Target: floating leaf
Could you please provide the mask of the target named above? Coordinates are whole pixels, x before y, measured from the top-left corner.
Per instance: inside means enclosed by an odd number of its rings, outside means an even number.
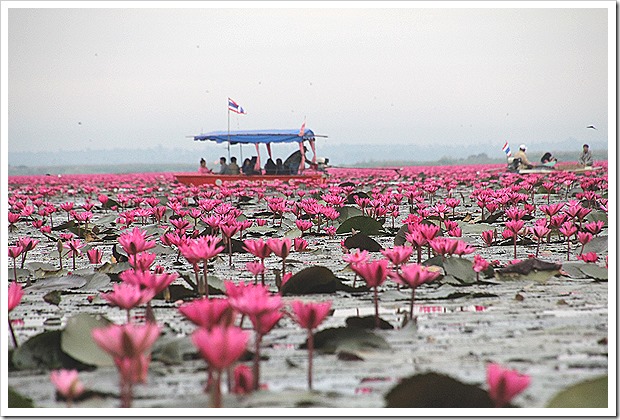
[[[496,229],[496,227],[490,224],[486,223],[472,223],[458,222],[458,224],[461,229],[463,235],[474,235],[478,236],[484,231]]]
[[[15,368],[19,370],[35,370],[42,369],[44,370],[66,368],[67,369],[85,369],[87,366],[81,363],[65,353],[61,349],[61,331],[57,330],[47,331],[32,337],[22,344],[14,351],[12,361]]]
[[[463,383],[446,375],[431,372],[405,378],[385,395],[386,408],[483,408],[492,408],[494,405],[487,392],[476,386]]]
[[[597,378],[584,381],[565,389],[556,394],[547,404],[547,408],[608,408],[608,374]]]
[[[343,351],[356,354],[360,351],[389,349],[389,344],[381,337],[366,329],[350,327],[339,327],[335,328],[330,328],[317,332],[314,336],[314,345],[316,349],[328,354],[334,354]],[[307,348],[307,342],[300,346],[302,348]]]
[[[365,250],[371,252],[380,252],[383,248],[380,244],[373,239],[369,237],[365,234],[360,232],[350,237],[345,240],[344,244],[347,249],[356,249]]]
[[[302,232],[301,230],[297,228],[293,228],[284,233],[284,237],[287,238],[293,239],[294,238],[300,237],[302,236]]]
[[[178,300],[183,300],[191,298],[194,298],[198,296],[196,290],[188,289],[182,285],[172,284],[168,287],[170,295],[170,301],[174,302]],[[154,299],[164,299],[164,292],[162,291],[155,296]],[[222,294],[216,292],[210,285],[209,292],[213,294]],[[211,284],[211,279],[214,277],[209,276],[209,281]]]
[[[600,254],[608,252],[608,236],[599,236],[592,238],[592,240],[584,246],[583,253],[596,252],[594,253]]]
[[[606,225],[608,222],[608,217],[607,213],[601,210],[595,210],[586,215],[585,220],[586,222],[597,221],[603,221]]]
[[[508,265],[495,271],[496,278],[500,280],[527,280],[540,282],[544,282],[553,276],[560,274],[561,264],[553,263],[540,260],[533,258],[529,258],[516,264]]]
[[[404,224],[406,225],[401,226],[399,230],[398,230],[394,239],[394,245],[396,246],[400,246],[404,245],[407,241],[406,239],[406,235],[408,232],[408,225]]]
[[[446,258],[442,265],[446,274],[452,276],[460,281],[460,282],[468,284],[472,284],[476,282],[476,274],[472,267],[472,261],[465,258],[455,257]]]
[[[57,290],[78,289],[84,286],[88,282],[84,277],[73,275],[67,275],[69,276],[51,278],[41,279],[39,280],[30,287],[30,290],[48,291]]]
[[[91,333],[94,328],[99,328],[108,326],[112,323],[101,315],[81,314],[77,314],[67,320],[65,328],[62,332],[61,339],[61,347],[64,352],[75,359],[85,364],[97,366],[114,366],[112,358],[97,345],[92,338]]]
[[[332,293],[338,290],[347,291],[349,292],[367,290],[366,288],[354,288],[342,283],[341,279],[335,276],[331,270],[322,266],[312,266],[304,269],[295,274],[282,286],[281,290],[282,296],[312,294],[321,293]]]
[[[361,317],[355,316],[346,318],[345,323],[347,327],[366,329],[375,329],[375,315],[370,315],[368,316]],[[390,330],[394,328],[390,323],[379,317],[379,329],[385,329]]]
[[[366,216],[355,216],[345,220],[337,229],[337,234],[341,234],[350,233],[354,229],[359,232],[363,233],[367,235],[376,235],[382,232],[383,228],[383,225],[373,218]]]
[[[59,290],[55,290],[50,292],[43,296],[43,300],[48,303],[51,304],[58,306],[61,301],[61,293]]]
[[[89,291],[95,291],[100,290],[109,286],[111,282],[110,276],[102,273],[93,273],[88,275],[83,276],[86,280],[86,284],[80,288],[80,290]]]
[[[183,337],[161,337],[154,343],[151,354],[152,360],[156,360],[171,365],[178,365],[182,364],[184,360],[191,359],[189,355],[193,355],[197,353],[197,349],[193,344],[189,336]]]
[[[28,277],[30,275],[30,271],[26,269],[22,269],[18,268],[15,270],[17,275],[17,279],[24,278]],[[12,267],[11,266],[8,270],[8,279],[11,280],[15,280],[14,275],[14,271]]]
[[[112,213],[102,216],[95,220],[93,220],[90,222],[100,226],[109,224],[116,223],[116,219],[118,218],[118,214],[114,213]]]
[[[29,398],[22,395],[9,386],[8,389],[8,408],[34,408],[33,400]]]
[[[608,281],[608,269],[591,263],[586,263],[578,267],[588,278],[592,278],[603,281]]]
[[[350,218],[363,215],[363,212],[358,207],[350,206],[343,206],[337,210],[340,214],[337,220],[341,223]]]

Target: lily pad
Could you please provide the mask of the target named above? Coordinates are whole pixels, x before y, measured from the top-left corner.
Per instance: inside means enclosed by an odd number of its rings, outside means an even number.
[[[486,391],[476,386],[463,383],[446,375],[430,372],[405,378],[385,395],[386,407],[391,408],[487,408],[495,407]]]
[[[338,211],[340,215],[337,220],[341,223],[350,218],[363,215],[363,212],[358,207],[350,206],[343,206],[336,211]]]
[[[17,275],[17,279],[24,278],[28,277],[30,275],[30,271],[26,269],[22,269],[18,268],[15,270]],[[8,279],[11,280],[15,280],[14,270],[11,266],[8,270]]]
[[[67,369],[84,369],[88,367],[62,351],[61,346],[61,331],[57,330],[43,332],[43,333],[34,336],[18,347],[13,353],[12,362],[15,368],[19,370],[35,370],[42,369],[44,370],[66,368]]]
[[[477,235],[479,236],[482,232],[495,229],[496,227],[490,224],[486,223],[474,223],[458,222],[458,224],[461,229],[463,235]]]
[[[355,316],[346,318],[345,323],[347,327],[369,329],[375,329],[375,318],[373,314],[368,316],[361,317]],[[379,317],[379,329],[385,329],[390,330],[394,328],[390,323]]]
[[[472,267],[472,261],[465,258],[455,257],[449,257],[451,258],[446,258],[442,265],[446,274],[452,276],[462,282],[468,284],[472,284],[476,282],[476,274]]]
[[[527,280],[540,282],[544,282],[553,276],[560,274],[561,264],[548,262],[533,258],[529,258],[516,264],[508,265],[495,271],[496,278],[500,280]]]
[[[608,252],[608,236],[599,236],[592,238],[592,240],[584,246],[583,254],[584,253],[594,252],[600,254]]]
[[[61,293],[59,290],[55,290],[50,292],[43,296],[43,300],[48,303],[51,304],[58,306],[60,304],[61,300]]]
[[[380,336],[367,329],[351,327],[339,327],[335,328],[330,328],[317,332],[314,336],[314,343],[315,349],[328,354],[334,354],[343,351],[349,353],[355,354],[361,351],[385,350],[390,348],[388,343]],[[307,348],[307,340],[300,348]]]
[[[604,221],[606,225],[608,222],[608,217],[607,213],[601,210],[595,210],[586,215],[585,220],[586,222],[595,221]]]
[[[61,347],[64,352],[73,358],[85,364],[97,366],[114,366],[112,358],[97,345],[92,338],[91,333],[94,328],[99,328],[108,326],[112,323],[101,315],[78,314],[67,320],[66,328],[62,331],[61,340]]]
[[[336,234],[343,234],[352,232],[353,229],[359,232],[363,233],[367,235],[376,235],[380,233],[383,229],[383,225],[373,218],[366,216],[355,216],[345,220],[338,228]]]
[[[183,337],[161,337],[154,343],[151,355],[153,360],[157,360],[169,365],[181,365],[183,361],[193,358],[189,355],[197,354],[197,349],[193,344],[189,336]]]
[[[406,225],[402,225],[404,226],[401,226],[399,230],[398,230],[394,239],[394,245],[396,246],[400,246],[404,245],[407,241],[406,239],[406,235],[408,232],[408,226]]]
[[[34,408],[34,405],[32,399],[22,395],[9,386],[8,389],[8,408]]]
[[[380,252],[383,248],[380,244],[373,239],[369,237],[365,234],[360,232],[351,236],[345,240],[344,244],[347,249],[354,249],[365,250],[371,252]]]
[[[552,398],[547,405],[548,408],[608,408],[608,374],[594,379],[584,381],[569,387],[561,391]]]
[[[578,267],[588,278],[592,278],[603,281],[608,281],[608,269],[591,263],[587,263]]]
[[[40,279],[30,287],[31,290],[48,291],[59,290],[74,289],[78,289],[84,286],[88,282],[84,277],[73,275],[67,275],[69,276]]]
[[[304,269],[293,275],[281,288],[281,292],[282,296],[297,295],[325,293],[332,293],[338,290],[350,292],[369,290],[366,288],[354,288],[342,283],[341,279],[335,276],[331,270],[323,266],[312,266]]]

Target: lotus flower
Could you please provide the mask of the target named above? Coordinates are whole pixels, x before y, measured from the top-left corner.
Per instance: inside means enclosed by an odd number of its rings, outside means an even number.
[[[515,396],[519,394],[529,386],[530,382],[530,376],[521,374],[514,370],[505,369],[496,364],[489,364],[487,367],[487,383],[489,387],[489,396],[495,403],[495,407],[505,407]]]
[[[377,260],[379,261],[363,262],[352,264],[351,269],[363,278],[368,285],[374,289],[374,294],[373,294],[375,310],[375,328],[379,328],[380,324],[378,306],[378,286],[384,283],[387,277],[388,271],[387,264],[388,266],[388,260]]]

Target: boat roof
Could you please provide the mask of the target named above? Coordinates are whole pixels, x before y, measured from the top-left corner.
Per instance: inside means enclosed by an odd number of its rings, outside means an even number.
[[[299,129],[254,130],[228,131],[214,131],[193,136],[194,141],[214,141],[218,143],[230,142],[232,144],[242,143],[243,144],[270,143],[283,143],[302,142],[308,140],[313,140],[317,137],[328,137],[323,135],[315,135],[311,129],[305,128],[302,136]]]

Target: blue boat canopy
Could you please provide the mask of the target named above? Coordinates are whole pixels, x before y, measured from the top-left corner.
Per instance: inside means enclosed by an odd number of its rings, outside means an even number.
[[[312,141],[317,137],[328,137],[321,135],[315,135],[312,130],[305,128],[302,136],[299,129],[263,130],[221,131],[215,131],[194,136],[194,141],[214,141],[218,143],[225,143],[238,144],[283,143],[290,143],[295,142],[299,143],[307,140]]]

